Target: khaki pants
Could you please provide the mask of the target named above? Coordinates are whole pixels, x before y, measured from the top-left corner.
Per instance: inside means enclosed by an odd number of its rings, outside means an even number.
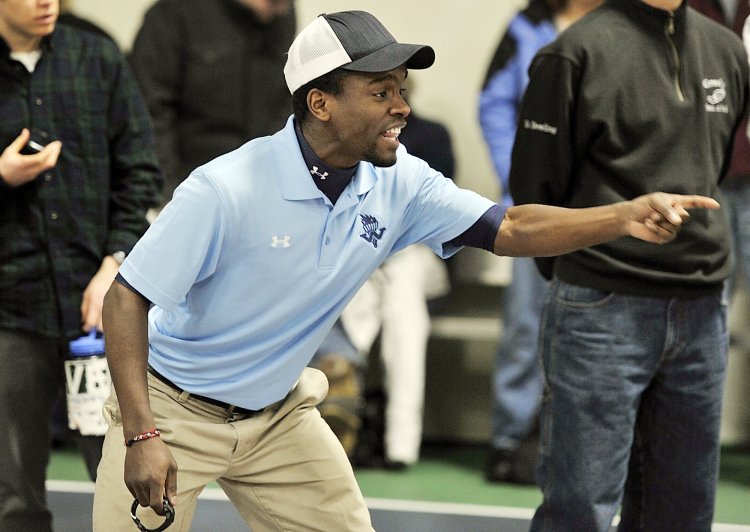
[[[349,462],[339,442],[319,414],[316,405],[325,397],[328,382],[320,371],[306,367],[297,385],[284,400],[269,407],[255,416],[236,421],[228,420],[224,410],[181,393],[152,376],[148,375],[150,403],[159,429],[178,465],[176,518],[169,531],[188,531],[199,494],[208,483],[216,481],[254,532],[275,531],[372,531],[370,517]],[[134,498],[123,483],[125,450],[119,406],[113,394],[104,407],[109,429],[106,437],[95,490],[93,518],[94,530],[100,532],[132,532],[136,529],[128,513]],[[155,528],[164,520],[147,508],[139,508],[138,517],[146,527]],[[216,531],[221,530],[221,522],[216,522]]]

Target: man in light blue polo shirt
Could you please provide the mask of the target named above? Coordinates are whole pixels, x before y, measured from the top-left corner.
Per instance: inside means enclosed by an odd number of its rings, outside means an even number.
[[[609,206],[578,210],[529,205],[504,209],[473,192],[461,189],[398,144],[399,131],[408,123],[409,108],[401,94],[408,68],[428,68],[435,59],[430,46],[399,44],[373,16],[362,11],[321,15],[305,28],[290,47],[285,73],[296,113],[276,135],[255,140],[196,169],[178,188],[173,198],[124,263],[105,301],[104,316],[109,364],[116,393],[104,408],[110,425],[97,481],[94,510],[94,530],[132,530],[128,499],[162,514],[169,513],[163,499],[175,507],[175,529],[188,530],[198,494],[212,480],[223,488],[253,530],[372,530],[369,514],[343,449],[314,406],[326,395],[327,383],[321,372],[305,366],[351,296],[387,257],[413,243],[423,243],[443,258],[468,245],[507,255],[559,254],[627,235],[661,244],[674,238],[690,207],[717,208],[710,198],[655,194]],[[136,516],[148,527],[158,526],[159,516],[145,509]]]

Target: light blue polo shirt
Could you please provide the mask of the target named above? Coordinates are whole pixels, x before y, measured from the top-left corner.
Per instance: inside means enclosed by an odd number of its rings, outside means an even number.
[[[250,409],[260,409],[286,396],[349,299],[387,257],[413,243],[422,242],[444,258],[458,251],[442,245],[470,227],[495,203],[469,190],[463,190],[399,146],[397,163],[388,169],[361,162],[351,182],[333,206],[315,185],[303,159],[290,118],[285,128],[271,137],[258,138],[196,169],[176,190],[174,196],[119,269],[126,281],[155,305],[149,313],[149,362],[156,370],[187,391]]]

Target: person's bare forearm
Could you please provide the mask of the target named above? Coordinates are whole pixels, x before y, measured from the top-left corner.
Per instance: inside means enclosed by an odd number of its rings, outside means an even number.
[[[495,242],[495,253],[499,255],[516,256],[555,256],[627,235],[613,205],[587,209],[568,209],[544,205],[532,205],[509,207],[503,220]]]
[[[156,427],[149,400],[147,378],[148,349],[147,316],[149,302],[115,280],[105,297],[103,313],[106,348],[111,375],[120,406],[125,441]],[[142,506],[150,506],[158,515],[164,515],[163,496],[167,496],[172,506],[176,505],[176,484],[177,464],[161,438],[149,438],[127,447],[124,466],[124,481],[129,491]]]
[[[124,436],[129,439],[147,430],[154,428],[154,419],[150,407],[146,374],[148,354],[147,318],[148,308],[148,301],[119,283],[114,281],[104,298],[103,315],[104,333],[108,363],[112,380],[118,399],[122,416]]]
[[[703,196],[651,193],[631,200],[603,206],[580,209],[569,209],[545,205],[520,205],[508,209],[496,236],[494,252],[498,255],[515,256],[556,256],[626,236],[658,244],[669,242],[674,239],[683,223],[690,217],[686,209],[693,208],[718,209],[719,205],[715,200]]]

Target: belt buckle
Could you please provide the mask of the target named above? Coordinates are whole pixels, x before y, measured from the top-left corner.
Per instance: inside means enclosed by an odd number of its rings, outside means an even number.
[[[227,422],[232,422],[237,421],[251,417],[253,418],[254,412],[244,411],[245,410],[238,411],[236,405],[230,405],[226,412],[226,418]]]

